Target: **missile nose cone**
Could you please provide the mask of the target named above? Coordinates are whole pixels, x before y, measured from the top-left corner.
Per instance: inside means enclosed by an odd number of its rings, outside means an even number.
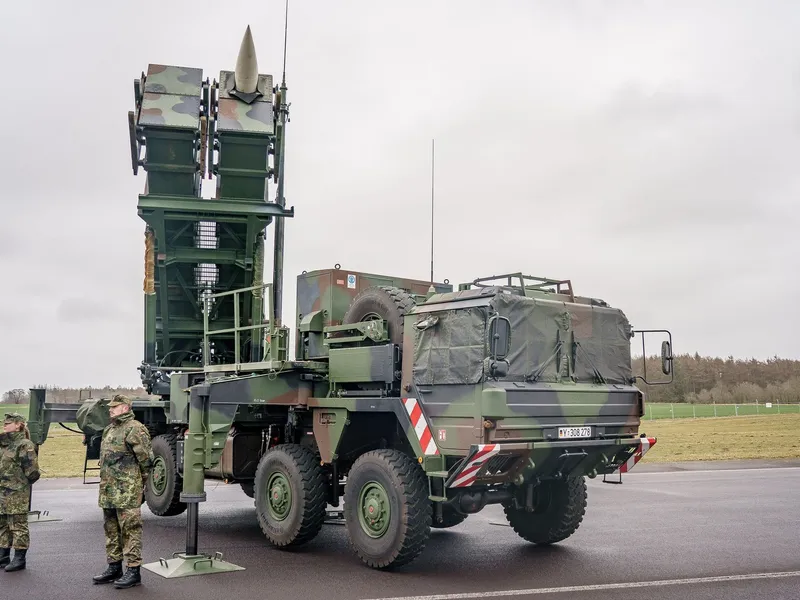
[[[235,88],[238,92],[249,94],[256,92],[258,80],[258,67],[256,53],[250,26],[248,25],[241,43],[234,73]]]

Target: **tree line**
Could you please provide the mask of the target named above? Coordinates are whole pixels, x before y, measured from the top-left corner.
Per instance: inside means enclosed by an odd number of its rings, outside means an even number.
[[[718,403],[724,404],[765,402],[800,403],[800,361],[775,357],[766,360],[705,357],[695,354],[683,354],[673,357],[673,382],[669,385],[646,385],[639,379],[636,384],[645,392],[647,402],[699,403],[703,404]],[[647,381],[661,381],[670,379],[661,372],[661,357],[654,356],[647,359]],[[633,361],[634,374],[641,377],[644,373],[642,357],[637,357]]]
[[[698,354],[683,354],[674,356],[673,367],[673,382],[668,385],[648,385],[637,379],[637,384],[645,393],[647,402],[699,403],[719,403],[724,404],[766,402],[800,403],[800,361],[775,357],[765,360],[703,357]],[[109,397],[118,393],[145,398],[149,397],[143,388],[105,386],[96,388],[68,388],[41,385],[46,389],[47,402],[78,403],[90,397]],[[646,368],[648,381],[662,381],[668,379],[661,371],[661,360],[659,356],[648,357]],[[2,403],[29,404],[28,390],[14,389],[3,393]],[[644,376],[642,357],[633,357],[633,375]]]
[[[134,397],[151,398],[142,387],[135,388],[122,386],[112,386],[108,385],[100,387],[73,388],[48,385],[34,385],[33,388],[44,388],[46,392],[46,403],[62,403],[77,404],[90,398],[107,398],[117,394],[122,394]],[[1,402],[8,404],[30,404],[29,389],[16,388],[3,393]]]

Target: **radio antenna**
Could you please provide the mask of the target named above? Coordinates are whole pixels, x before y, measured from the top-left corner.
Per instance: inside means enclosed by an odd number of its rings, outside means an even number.
[[[285,205],[284,188],[285,181],[286,125],[288,118],[288,105],[286,101],[286,44],[288,28],[288,0],[285,1],[285,21],[283,66],[282,81],[280,89],[279,122],[278,128],[279,132],[278,148],[275,150],[279,153],[278,162],[276,168],[278,175],[278,183],[276,193],[276,202],[282,209]],[[273,315],[271,316],[270,331],[274,331],[273,326],[280,327],[282,323],[283,283],[283,262],[285,230],[283,216],[275,219],[273,262]]]
[[[434,282],[434,180],[435,158],[435,140],[432,138],[431,155],[431,262],[430,281],[432,285]]]
[[[288,24],[288,5],[289,1],[286,0],[285,5],[285,22],[284,41],[283,64],[282,83],[285,88],[286,61],[287,46]]]

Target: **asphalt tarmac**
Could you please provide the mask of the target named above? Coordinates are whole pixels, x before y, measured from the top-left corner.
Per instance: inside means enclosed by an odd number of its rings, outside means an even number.
[[[549,548],[537,548],[520,539],[506,524],[500,507],[490,507],[450,530],[434,531],[424,553],[414,563],[388,574],[365,567],[349,547],[344,525],[327,524],[320,535],[302,549],[289,552],[270,548],[259,530],[252,501],[235,486],[207,480],[208,501],[201,504],[199,543],[201,552],[222,552],[224,559],[246,569],[237,572],[167,580],[143,569],[143,585],[125,591],[92,584],[91,576],[105,569],[101,512],[97,505],[97,485],[84,485],[80,480],[41,480],[34,488],[33,507],[63,520],[30,524],[32,543],[26,571],[0,574],[0,598],[88,599],[113,597],[217,599],[256,598],[354,600],[465,600],[473,598],[581,598],[625,600],[629,598],[758,600],[800,598],[800,461],[745,462],[713,464],[639,465],[617,486],[589,480],[589,505],[582,525],[570,539]],[[144,507],[144,562],[154,562],[185,549],[185,515],[158,519]]]

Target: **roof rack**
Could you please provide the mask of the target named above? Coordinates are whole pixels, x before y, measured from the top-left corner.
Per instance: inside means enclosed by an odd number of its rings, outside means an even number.
[[[545,292],[568,295],[571,302],[575,301],[571,280],[562,280],[538,277],[523,274],[519,272],[478,278],[469,283],[459,284],[459,291],[467,290],[473,288],[495,287],[527,297],[529,291]],[[503,279],[507,280],[504,284],[496,282]]]

